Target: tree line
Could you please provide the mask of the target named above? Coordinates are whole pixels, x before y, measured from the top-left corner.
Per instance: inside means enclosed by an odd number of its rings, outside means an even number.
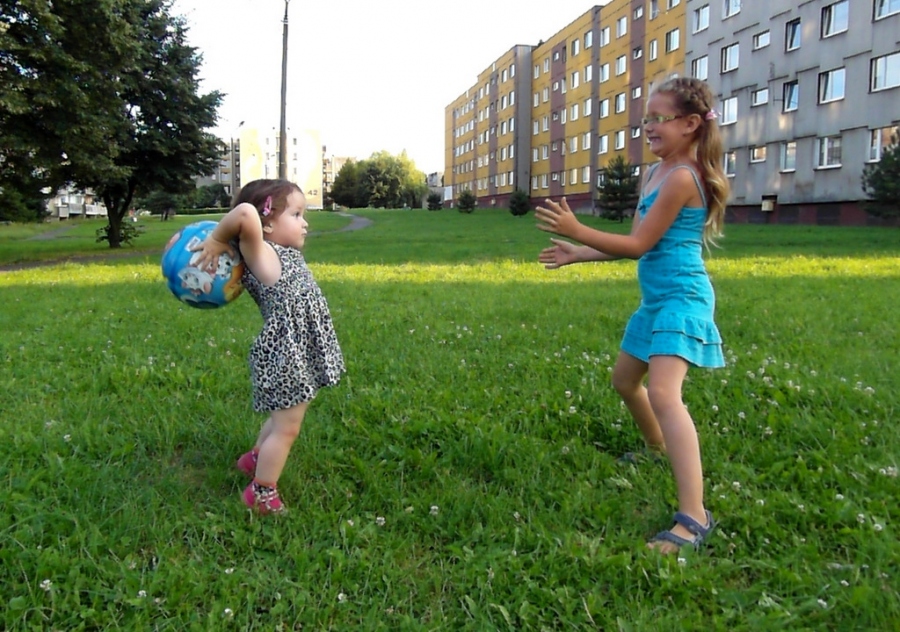
[[[425,174],[417,169],[404,150],[399,156],[393,156],[385,151],[373,153],[370,158],[358,161],[347,161],[335,178],[331,192],[331,198],[336,204],[351,208],[363,208],[367,207],[382,208],[421,208],[428,190]]]

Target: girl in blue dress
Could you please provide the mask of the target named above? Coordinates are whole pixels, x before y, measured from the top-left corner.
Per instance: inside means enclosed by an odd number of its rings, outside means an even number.
[[[716,524],[703,502],[703,478],[699,443],[694,423],[682,400],[682,385],[689,366],[724,367],[721,338],[714,321],[715,296],[702,259],[702,246],[721,234],[729,188],[722,166],[723,151],[712,92],[702,80],[680,77],[663,82],[649,97],[643,126],[651,152],[661,159],[648,170],[629,236],[604,232],[581,225],[563,197],[558,203],[550,200],[536,210],[540,229],[572,239],[582,245],[551,238],[552,246],[540,252],[539,261],[552,270],[575,262],[638,259],[638,276],[642,297],[641,304],[628,323],[613,373],[613,383],[635,420],[650,450],[668,455],[677,485],[679,506],[671,529],[659,532],[647,545],[669,554],[688,544],[699,548]]]

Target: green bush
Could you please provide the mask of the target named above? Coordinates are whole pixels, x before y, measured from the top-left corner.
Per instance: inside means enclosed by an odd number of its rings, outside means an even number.
[[[442,197],[440,193],[434,192],[430,192],[427,197],[427,209],[433,211],[439,210],[443,207],[442,201]]]
[[[130,221],[123,221],[119,228],[119,244],[131,245],[133,242],[144,230],[142,226],[136,225]],[[96,231],[96,242],[110,241],[110,224],[107,223]]]
[[[516,189],[510,197],[509,206],[511,214],[515,216],[524,216],[530,211],[530,199],[528,194],[520,189]]]
[[[460,213],[472,213],[476,207],[477,201],[475,194],[470,189],[466,189],[461,192],[457,201],[458,209]]]

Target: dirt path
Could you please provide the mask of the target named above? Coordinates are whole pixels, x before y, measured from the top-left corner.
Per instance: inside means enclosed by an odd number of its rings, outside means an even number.
[[[38,268],[67,263],[75,263],[82,264],[109,261],[131,257],[157,255],[161,252],[158,248],[148,249],[122,250],[90,255],[73,256],[50,260],[24,262],[0,265],[0,272],[11,272],[28,269]],[[332,231],[311,231],[309,235],[356,231],[371,226],[374,222],[370,219],[346,213],[341,212],[337,215],[351,218],[351,222],[346,226]],[[29,239],[51,239],[61,236],[73,228],[72,226],[66,226],[36,236]]]

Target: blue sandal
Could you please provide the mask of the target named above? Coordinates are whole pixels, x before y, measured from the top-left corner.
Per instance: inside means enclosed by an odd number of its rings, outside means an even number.
[[[687,529],[694,537],[690,539],[683,538],[667,530],[659,532],[648,542],[666,542],[674,544],[680,548],[686,546],[692,546],[696,549],[700,548],[716,526],[716,523],[711,513],[706,510],[707,526],[702,525],[690,516],[681,512],[674,513],[674,522],[681,525]]]

